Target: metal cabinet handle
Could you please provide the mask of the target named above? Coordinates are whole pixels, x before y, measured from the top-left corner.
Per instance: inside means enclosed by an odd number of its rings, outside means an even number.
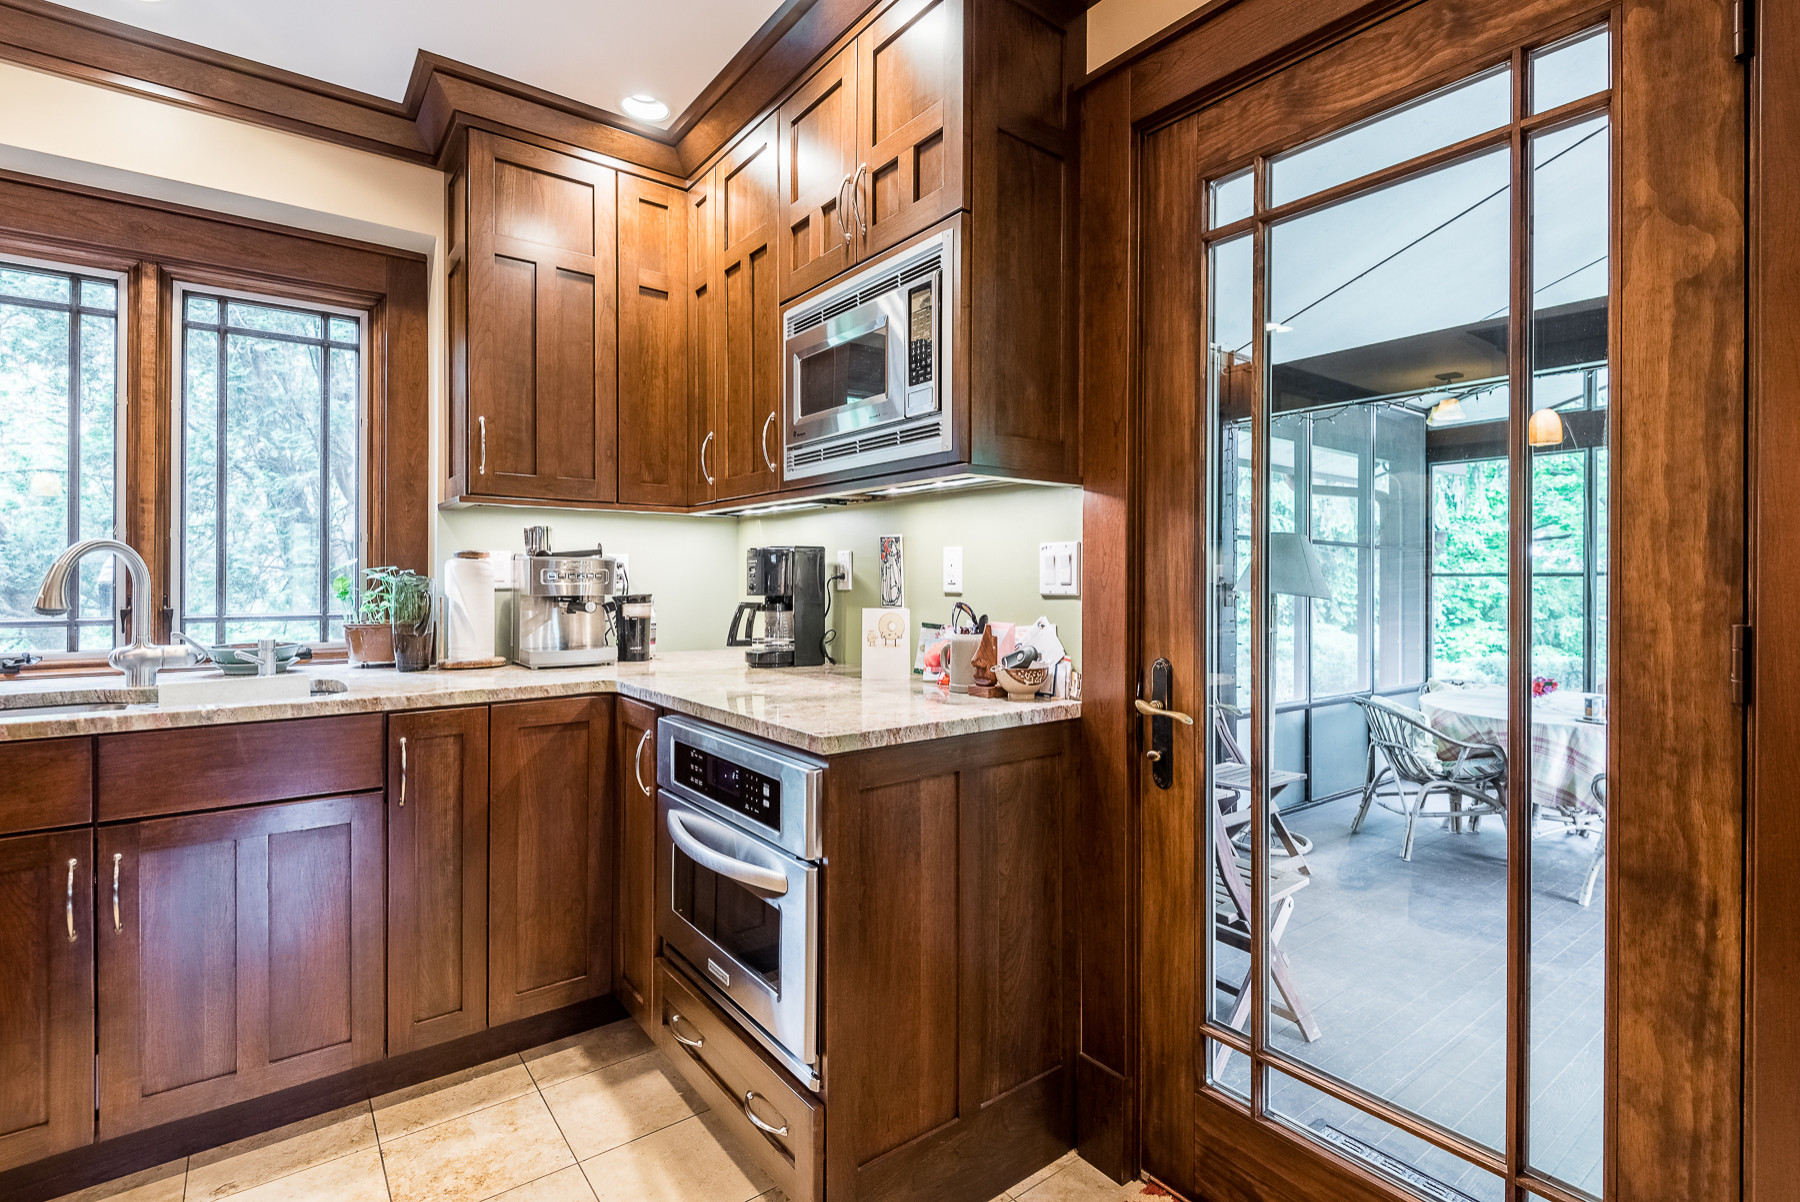
[[[703,442],[699,455],[701,471],[704,478],[709,486],[715,483],[714,477],[709,469],[707,461],[707,451],[714,439],[714,432],[709,431]]]
[[[772,473],[777,472],[777,467],[769,453],[768,444],[768,434],[777,414],[772,410],[768,415],[763,426],[760,440],[762,453],[768,471]]]
[[[408,766],[407,753],[407,737],[403,736],[399,738],[400,766],[400,782],[398,803],[400,807],[404,807],[406,798]]]
[[[638,786],[643,794],[650,797],[652,790],[645,782],[641,770],[641,762],[642,752],[651,739],[654,732],[651,728],[643,732],[634,754],[634,775]]]
[[[854,234],[847,215],[852,206],[846,199],[845,192],[852,184],[854,175],[847,173],[841,183],[837,193],[837,203],[836,216],[842,230],[844,243],[848,244],[853,241]]]
[[[65,914],[68,940],[72,943],[78,941],[75,923],[75,900],[74,895],[76,871],[78,863],[78,859],[70,858],[67,862],[67,881]]]
[[[687,1020],[679,1012],[671,1011],[668,1023],[670,1032],[677,1042],[691,1049],[696,1050],[703,1048],[705,1041],[703,1036],[698,1036],[692,1039],[682,1036],[676,1025]]]
[[[752,1090],[746,1090],[742,1105],[743,1113],[756,1128],[766,1134],[781,1138],[787,1138],[789,1134],[789,1128],[785,1123],[779,1127],[775,1127],[760,1119],[754,1112],[752,1106],[752,1100],[760,1096]]]
[[[485,475],[487,460],[487,448],[485,416],[478,416],[478,420],[480,460],[478,474]]]
[[[1134,700],[1135,707],[1139,713],[1154,718],[1169,718],[1189,726],[1195,725],[1194,718],[1181,712],[1168,709],[1153,701],[1148,702],[1139,698]]]
[[[120,892],[120,878],[122,854],[115,852],[112,857],[112,908],[115,933],[122,934],[123,930],[121,913]]]
[[[860,232],[866,236],[868,229],[866,214],[861,191],[861,179],[868,172],[867,163],[859,164],[853,184],[853,198]]]

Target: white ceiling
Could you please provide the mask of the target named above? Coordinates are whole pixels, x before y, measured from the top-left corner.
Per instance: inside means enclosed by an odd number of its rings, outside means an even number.
[[[617,113],[622,96],[644,92],[668,104],[671,123],[777,9],[779,0],[317,0],[60,0],[69,7],[386,98],[401,100],[419,48]]]

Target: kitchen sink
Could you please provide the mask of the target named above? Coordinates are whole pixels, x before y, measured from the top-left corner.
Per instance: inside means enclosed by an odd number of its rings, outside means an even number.
[[[115,712],[131,707],[150,708],[160,705],[198,705],[265,704],[348,691],[343,681],[329,678],[313,678],[300,674],[283,674],[273,677],[230,677],[211,673],[167,677],[155,688],[77,688],[0,693],[0,718],[67,716]]]
[[[0,704],[0,718],[36,716],[64,716],[125,710],[130,703],[123,701],[55,703],[38,705],[22,705]]]

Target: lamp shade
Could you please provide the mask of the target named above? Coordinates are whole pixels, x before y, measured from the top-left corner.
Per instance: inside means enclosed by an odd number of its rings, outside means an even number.
[[[1329,600],[1334,595],[1324,576],[1314,545],[1302,534],[1290,532],[1274,532],[1269,535],[1269,588],[1272,593],[1311,597]],[[1245,592],[1250,589],[1252,568],[1247,568],[1238,581],[1237,591]]]
[[[1564,441],[1564,426],[1560,416],[1555,409],[1547,407],[1533,413],[1528,423],[1527,434],[1528,444],[1533,447],[1549,447],[1558,446]]]

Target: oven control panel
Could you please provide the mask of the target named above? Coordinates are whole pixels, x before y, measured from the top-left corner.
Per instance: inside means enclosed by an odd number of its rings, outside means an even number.
[[[678,739],[674,742],[674,778],[677,783],[778,834],[782,830],[781,781]]]

